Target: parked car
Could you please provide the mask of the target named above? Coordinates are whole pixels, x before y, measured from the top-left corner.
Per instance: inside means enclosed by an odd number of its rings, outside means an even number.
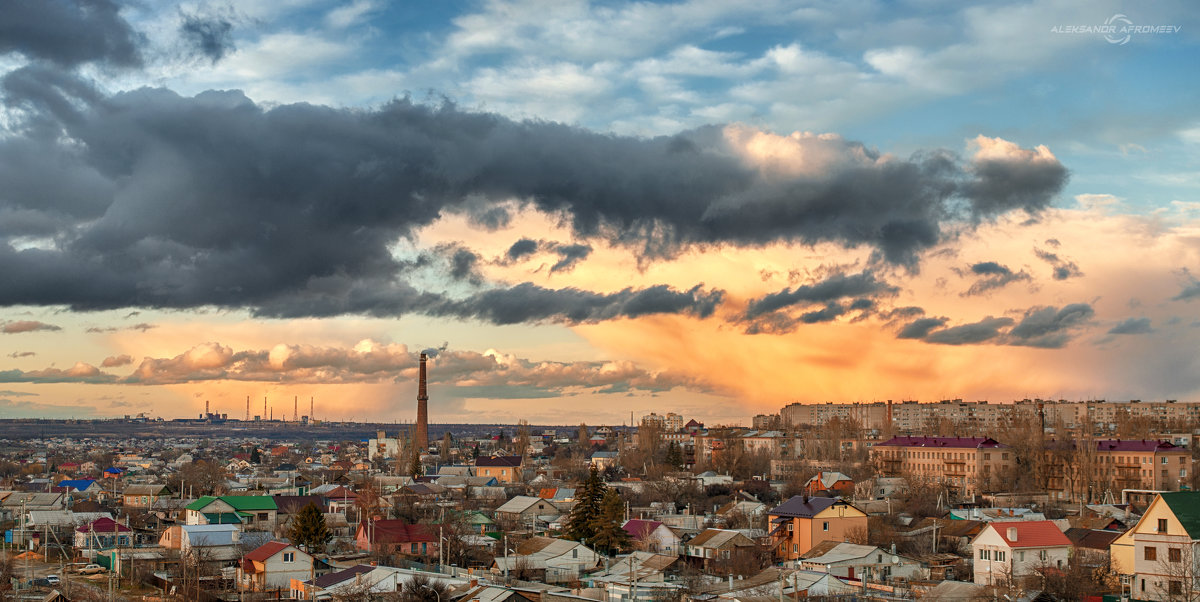
[[[58,575],[50,574],[52,575],[47,575],[46,580],[50,586],[56,586],[60,584],[60,579]]]
[[[107,570],[103,566],[96,564],[88,564],[78,571],[83,575],[89,575],[102,573]]]

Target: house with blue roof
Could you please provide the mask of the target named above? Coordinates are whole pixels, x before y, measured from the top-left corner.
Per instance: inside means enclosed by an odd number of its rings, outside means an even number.
[[[82,493],[88,495],[99,494],[102,490],[102,488],[95,479],[67,479],[59,482],[56,486],[60,487],[62,492],[71,494],[78,493]]]

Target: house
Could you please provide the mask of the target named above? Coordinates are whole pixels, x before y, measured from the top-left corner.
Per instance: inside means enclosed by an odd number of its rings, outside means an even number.
[[[1037,570],[1045,567],[1060,568],[1066,565],[1072,548],[1071,540],[1051,521],[1010,521],[989,523],[972,542],[971,547],[974,558],[974,583],[984,585],[993,585],[1011,580],[1019,583],[1037,576]]]
[[[581,543],[572,541],[546,537],[533,537],[520,544],[513,555],[495,557],[494,569],[506,575],[511,571],[528,571],[543,579],[547,583],[562,583],[578,580],[583,573],[595,568],[600,563],[601,557],[597,553]]]
[[[185,523],[189,525],[224,524],[236,523],[243,525],[245,529],[251,529],[271,531],[276,526],[277,508],[275,498],[268,496],[204,496],[186,506]],[[236,521],[228,515],[236,515]]]
[[[1132,558],[1117,560],[1117,545],[1122,539],[1115,540],[1112,553],[1114,564],[1119,564],[1123,572],[1133,566],[1132,593],[1134,598],[1148,600],[1194,599],[1200,588],[1197,578],[1197,562],[1200,558],[1200,492],[1170,492],[1158,494],[1148,507],[1142,517],[1126,535],[1132,540]]]
[[[122,497],[123,505],[127,508],[150,508],[162,498],[169,497],[172,493],[168,486],[160,484],[141,484],[137,485],[128,485],[122,492]]]
[[[500,483],[512,483],[521,481],[522,461],[522,456],[516,455],[510,456],[494,455],[492,456],[482,456],[475,459],[475,472],[474,476],[495,478]]]
[[[825,541],[806,553],[800,562],[801,569],[817,572],[826,572],[838,577],[850,579],[866,579],[872,582],[886,582],[896,578],[910,580],[927,577],[919,560],[898,554],[893,550],[885,550],[877,546],[856,544],[844,542]]]
[[[852,504],[838,498],[794,496],[768,512],[771,527],[770,536],[776,561],[796,560],[822,541],[843,541],[866,534],[867,524],[867,514]]]
[[[538,528],[538,524],[551,522],[565,513],[549,500],[538,497],[528,496],[515,496],[496,509],[496,517],[498,521],[508,521],[519,528]]]
[[[678,554],[680,545],[680,537],[663,523],[659,521],[639,519],[632,519],[623,524],[623,529],[629,534],[635,548],[641,551],[657,553],[674,556]]]
[[[832,471],[822,471],[809,479],[804,485],[804,492],[810,496],[836,497],[841,496],[853,496],[855,492],[855,482],[848,476],[840,472]]]
[[[590,465],[596,467],[599,471],[603,472],[612,467],[616,466],[619,458],[618,452],[604,451],[595,451],[590,458]]]
[[[92,521],[75,529],[74,545],[76,549],[102,549],[114,547],[124,547],[131,546],[133,541],[133,530],[111,518],[104,517]]]
[[[77,479],[75,480],[61,480],[57,485],[62,492],[70,494],[77,493],[89,496],[101,494],[103,489],[96,479]]]
[[[426,558],[438,556],[438,534],[431,526],[422,524],[412,524],[396,519],[366,521],[359,524],[356,533],[356,545],[359,549],[374,553],[384,553]]]
[[[689,562],[707,572],[720,573],[735,573],[734,567],[743,567],[753,563],[757,547],[753,540],[737,531],[711,528],[703,531],[687,542],[682,548],[684,558]]]
[[[290,590],[291,580],[296,579],[303,581],[312,579],[314,575],[313,557],[307,553],[286,542],[271,541],[245,554],[242,558],[238,573],[238,583],[241,590],[258,592]]]

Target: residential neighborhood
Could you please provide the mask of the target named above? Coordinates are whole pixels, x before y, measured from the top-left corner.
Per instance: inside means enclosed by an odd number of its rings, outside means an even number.
[[[755,417],[755,428],[704,425],[676,414],[646,414],[636,426],[444,428],[420,448],[405,428],[361,439],[328,436],[260,437],[230,433],[163,439],[58,436],[0,441],[0,503],[7,545],[7,592],[20,596],[54,593],[69,601],[112,591],[113,599],[302,600],[402,599],[471,600],[516,599],[671,601],[751,598],[1100,600],[1109,595],[1140,600],[1176,600],[1200,593],[1200,582],[1192,577],[1200,526],[1200,492],[1192,491],[1194,449],[1176,425],[1115,415],[1111,423],[1041,425],[1015,409],[1007,421],[978,425],[929,422],[927,431],[867,428],[849,414],[828,417],[820,424],[790,423],[780,415]]]

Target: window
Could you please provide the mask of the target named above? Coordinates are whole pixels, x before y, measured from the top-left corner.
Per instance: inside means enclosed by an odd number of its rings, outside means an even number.
[[[1157,533],[1163,533],[1167,532],[1167,519],[1163,518],[1157,520]]]
[[[1181,548],[1168,548],[1168,560],[1171,562],[1181,562]]]
[[[264,521],[268,520],[268,513],[264,512],[261,512],[257,514],[257,519],[260,521]]]
[[[1005,560],[1006,552],[997,550],[996,553],[996,561],[1002,562]]]
[[[1147,546],[1144,550],[1144,560],[1151,561],[1156,561],[1157,559],[1156,548],[1152,546]]]
[[[1178,595],[1182,594],[1182,582],[1180,581],[1173,580],[1169,582],[1169,594],[1174,595]]]
[[[410,553],[415,554],[417,553],[417,543],[413,542],[415,543],[411,543],[410,549]]]
[[[1025,552],[1023,551],[1017,551],[1018,552],[1015,552],[1017,561],[1022,562],[1025,560]]]
[[[285,552],[283,555],[283,562],[288,563],[294,562],[295,558],[294,552]]]
[[[1039,553],[1039,560],[1044,561],[1048,560],[1048,551],[1046,550],[1040,550]]]
[[[980,550],[980,559],[983,560],[989,560],[990,558],[990,550],[986,549],[982,549],[984,550]]]
[[[576,548],[574,549],[572,549],[572,558],[574,559],[578,558],[578,549]]]
[[[1161,459],[1161,463],[1165,465],[1166,464],[1168,464],[1169,459],[1166,457],[1162,457]]]
[[[822,524],[822,530],[824,531],[828,531],[830,523],[828,521],[824,521]]]

